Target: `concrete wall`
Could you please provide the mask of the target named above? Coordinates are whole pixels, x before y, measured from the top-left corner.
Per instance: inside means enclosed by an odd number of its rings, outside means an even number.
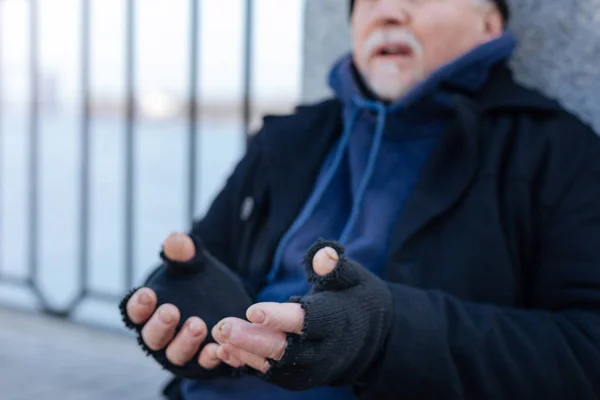
[[[518,80],[528,86],[532,86],[557,99],[567,108],[595,127],[600,133],[600,0],[511,0],[512,19],[509,27],[519,37],[519,49],[512,63]],[[306,0],[303,84],[303,96],[305,101],[314,101],[328,95],[327,74],[332,62],[349,48],[347,0]]]

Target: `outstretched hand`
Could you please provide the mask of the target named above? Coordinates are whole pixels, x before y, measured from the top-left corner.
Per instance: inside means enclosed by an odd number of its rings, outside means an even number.
[[[240,361],[259,371],[262,378],[286,389],[301,390],[324,385],[352,385],[366,373],[380,352],[391,323],[392,303],[391,294],[385,283],[357,264],[345,258],[341,246],[333,242],[319,241],[310,249],[305,258],[306,271],[309,282],[313,284],[313,291],[305,296],[292,299],[290,303],[259,303],[250,307],[246,314],[249,322],[236,318],[226,318],[213,328],[212,335],[220,345],[216,355],[227,364],[233,360]]]
[[[179,376],[194,378],[209,377],[208,371],[219,367],[221,361],[217,356],[218,344],[208,343],[209,337],[208,326],[212,327],[222,318],[229,315],[242,315],[251,302],[242,285],[232,272],[203,250],[200,243],[186,234],[174,233],[165,240],[161,256],[165,263],[148,281],[146,287],[137,290],[125,297],[121,303],[121,310],[125,324],[138,332],[140,345],[164,367]],[[234,373],[229,369],[220,368],[217,372],[225,375]],[[232,358],[231,365],[237,368],[244,365]],[[225,299],[218,298],[226,295]]]
[[[236,318],[226,318],[213,328],[212,335],[221,345],[217,352],[217,357],[227,363],[240,361],[248,366],[266,374],[272,366],[268,360],[280,361],[284,355],[288,343],[286,338],[289,334],[301,336],[304,324],[304,311],[299,303],[276,303],[266,302],[253,305],[247,311],[246,316],[248,321]],[[338,254],[331,247],[325,247],[317,252],[312,263],[315,273],[322,276],[331,273],[338,263]]]

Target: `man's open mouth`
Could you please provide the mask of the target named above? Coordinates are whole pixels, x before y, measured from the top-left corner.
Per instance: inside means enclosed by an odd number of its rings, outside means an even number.
[[[414,52],[412,48],[409,45],[401,43],[391,43],[385,44],[377,47],[374,51],[374,56],[379,57],[406,57],[411,56]]]

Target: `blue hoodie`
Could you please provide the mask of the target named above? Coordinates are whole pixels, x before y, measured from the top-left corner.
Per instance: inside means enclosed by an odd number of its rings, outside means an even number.
[[[344,129],[342,135],[329,152],[311,194],[297,218],[281,240],[275,254],[272,267],[267,277],[267,284],[258,295],[258,301],[284,302],[294,295],[302,295],[309,290],[301,263],[304,253],[318,237],[336,240],[345,245],[347,255],[378,275],[382,275],[391,230],[425,163],[452,118],[450,98],[457,91],[474,91],[486,82],[490,67],[511,57],[515,44],[514,37],[508,32],[501,37],[485,44],[441,68],[399,100],[389,105],[373,99],[363,88],[349,55],[342,57],[331,70],[328,82],[338,98],[344,105]],[[319,388],[303,392],[289,392],[250,377],[235,381],[185,382],[183,386],[184,400],[246,399],[250,397],[265,399],[354,399],[350,388]]]
[[[344,105],[344,132],[327,157],[312,193],[298,217],[283,237],[277,249],[273,265],[268,276],[268,284],[259,295],[259,301],[286,301],[290,296],[305,293],[308,289],[300,263],[306,250],[319,237],[336,240],[345,245],[347,256],[376,273],[381,274],[387,251],[388,240],[392,227],[398,216],[434,146],[452,118],[451,97],[457,91],[474,91],[485,83],[491,66],[510,57],[515,47],[514,37],[508,32],[501,37],[481,46],[439,69],[427,79],[396,102],[388,104],[369,98],[358,79],[349,54],[337,62],[330,74],[329,82],[337,97]]]

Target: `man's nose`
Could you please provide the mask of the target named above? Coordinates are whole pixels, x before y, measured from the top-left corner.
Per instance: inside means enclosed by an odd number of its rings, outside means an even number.
[[[389,26],[404,25],[408,23],[410,19],[410,1],[406,0],[377,0],[375,8],[373,11],[375,16],[381,25]]]

